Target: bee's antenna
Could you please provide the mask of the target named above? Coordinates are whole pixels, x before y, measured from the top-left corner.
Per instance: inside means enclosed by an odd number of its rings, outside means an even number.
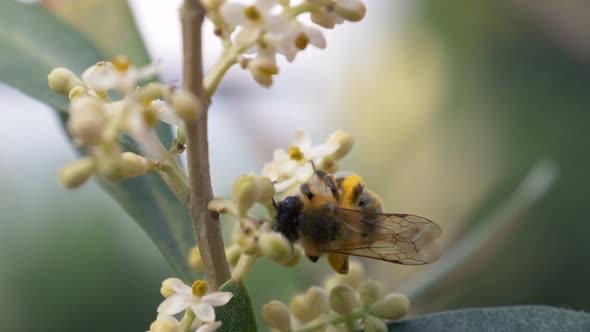
[[[314,172],[315,173],[317,172],[314,162],[311,160],[309,160],[309,162],[311,165]]]

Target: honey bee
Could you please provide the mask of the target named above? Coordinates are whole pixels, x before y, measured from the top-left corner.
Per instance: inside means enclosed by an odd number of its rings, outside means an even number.
[[[330,264],[335,271],[342,274],[348,274],[348,255],[359,256],[405,265],[420,265],[430,263],[438,259],[441,254],[435,240],[441,233],[441,228],[434,222],[426,218],[411,214],[382,212],[383,204],[377,195],[365,189],[365,185],[361,177],[355,174],[338,178],[321,170],[314,169],[315,173],[309,181],[300,187],[300,194],[286,197],[282,202],[275,203],[277,214],[274,230],[282,234],[292,243],[299,243],[311,261],[316,262],[322,254],[326,254]]]

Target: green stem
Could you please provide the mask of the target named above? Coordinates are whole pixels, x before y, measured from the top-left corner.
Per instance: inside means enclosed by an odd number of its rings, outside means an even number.
[[[178,200],[186,206],[188,206],[190,199],[190,190],[188,184],[188,178],[184,170],[181,166],[175,154],[168,152],[162,145],[161,149],[163,157],[161,162],[158,168],[158,172]]]
[[[368,312],[368,307],[362,307],[355,310],[350,314],[346,316],[343,316],[335,314],[320,317],[304,325],[299,328],[293,330],[293,332],[312,332],[324,330],[327,325],[338,325],[344,323],[350,324],[348,322],[354,323],[355,320],[364,317]]]
[[[257,255],[250,255],[242,254],[232,273],[232,280],[244,280],[245,278],[250,272],[257,258]]]
[[[237,63],[238,55],[232,51],[233,47],[223,52],[222,56],[213,67],[204,79],[204,88],[206,93],[210,97],[214,94],[217,88],[225,74],[233,65]]]
[[[191,309],[186,309],[185,314],[179,323],[179,329],[177,329],[181,332],[190,332],[191,330],[191,326],[195,318],[195,314],[194,313]]]

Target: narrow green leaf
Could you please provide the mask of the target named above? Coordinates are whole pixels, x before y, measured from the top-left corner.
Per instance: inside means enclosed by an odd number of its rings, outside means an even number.
[[[240,281],[230,280],[220,287],[219,291],[225,291],[230,292],[234,295],[230,302],[223,306],[216,308],[216,319],[222,322],[222,326],[216,331],[225,332],[254,332],[258,331],[250,297],[244,284]]]
[[[56,94],[47,87],[47,75],[51,69],[60,66],[66,67],[79,74],[87,67],[105,58],[92,42],[85,38],[81,33],[64,23],[41,7],[21,4],[14,1],[1,1],[0,7],[0,80],[57,109],[64,124],[67,120],[67,97]],[[101,184],[130,215],[155,243],[163,255],[179,275],[187,281],[195,280],[196,273],[189,268],[187,259],[190,249],[195,243],[192,227],[187,209],[177,200],[160,177],[156,173],[118,183],[99,180]],[[158,133],[164,143],[171,142],[171,134],[169,128],[161,127]],[[132,150],[132,143],[125,146]]]
[[[432,331],[443,332],[447,331],[460,332],[470,332],[474,331],[483,332],[489,331],[498,332],[527,332],[531,331],[540,332],[557,332],[561,331],[574,332],[590,331],[590,314],[569,310],[543,306],[515,306],[513,307],[485,308],[469,309],[444,312],[420,317],[399,322],[390,323],[388,327],[390,332],[411,332]]]

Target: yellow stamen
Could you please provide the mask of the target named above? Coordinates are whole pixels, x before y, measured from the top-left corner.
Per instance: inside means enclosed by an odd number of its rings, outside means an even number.
[[[295,45],[298,49],[303,50],[308,46],[310,40],[309,39],[307,35],[303,33],[300,33],[297,37],[295,41]]]
[[[194,296],[198,297],[202,297],[207,293],[208,287],[206,281],[202,280],[197,280],[193,283],[192,288],[192,292]]]
[[[111,61],[115,69],[120,72],[125,72],[129,69],[132,64],[130,60],[127,57],[120,55],[114,57]]]
[[[256,22],[262,19],[262,16],[256,7],[257,6],[252,5],[245,8],[244,13],[245,17],[249,20]]]
[[[154,108],[148,108],[144,110],[143,115],[144,120],[148,126],[153,127],[158,123],[159,118],[158,114]]]
[[[291,160],[300,161],[304,159],[304,155],[300,148],[296,146],[291,146],[288,152]]]

